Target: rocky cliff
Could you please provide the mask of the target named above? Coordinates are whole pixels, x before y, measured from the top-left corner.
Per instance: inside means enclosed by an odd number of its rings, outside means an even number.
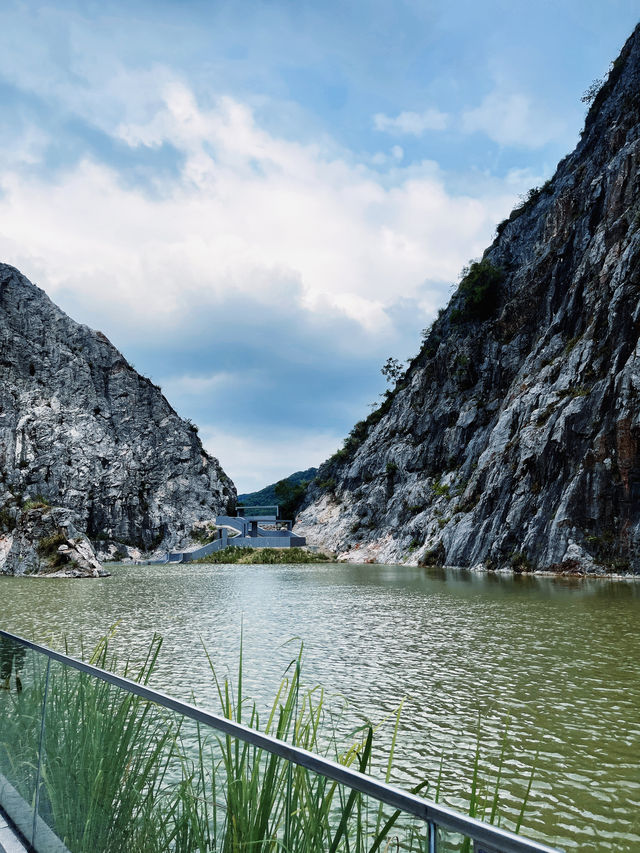
[[[72,320],[14,268],[0,263],[0,532],[10,533],[20,520],[20,509],[27,500],[41,495],[48,502],[73,510],[74,523],[95,542],[113,540],[145,550],[180,544],[195,522],[227,511],[235,501],[235,488],[218,463],[203,449],[195,428],[176,414],[157,386],[137,373],[104,335]]]
[[[323,465],[296,527],[309,541],[337,551],[354,560],[370,559],[523,569],[612,569],[640,572],[640,27],[633,33],[592,103],[580,142],[574,152],[560,163],[552,179],[536,191],[498,227],[496,239],[480,261],[471,264],[449,304],[425,336],[422,349],[377,411],[353,429],[342,450]]]
[[[0,536],[0,573],[14,575],[45,575],[49,577],[104,577],[110,574],[102,566],[88,537],[77,527],[78,519],[72,510],[62,507],[53,507],[40,500],[28,501],[16,518],[11,530]]]

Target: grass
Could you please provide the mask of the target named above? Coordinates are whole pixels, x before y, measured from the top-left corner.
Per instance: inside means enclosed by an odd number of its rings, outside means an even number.
[[[192,539],[202,544],[208,544],[216,539],[217,533],[217,528],[215,524],[210,523],[203,526],[195,526],[191,529],[190,536]]]
[[[51,504],[49,500],[41,495],[36,495],[35,497],[30,499],[26,500],[23,506],[23,510],[42,509],[47,509],[51,507]]]
[[[311,552],[299,547],[283,548],[257,548],[233,546],[228,547],[193,561],[193,563],[234,564],[281,564],[304,563],[316,563],[331,560],[329,556],[320,552]]]
[[[94,850],[115,851],[148,848],[159,840],[157,802],[161,793],[164,775],[171,758],[175,734],[163,711],[138,697],[61,666],[51,683],[43,779],[51,823],[70,850]],[[147,683],[161,646],[160,638],[155,638],[150,647],[145,662],[137,672],[131,673],[125,666],[125,673],[141,683]],[[92,663],[103,668],[108,664],[106,641],[94,653]]]
[[[234,853],[238,851],[292,853],[373,853],[392,850],[425,851],[427,830],[422,822],[268,752],[173,713],[62,664],[52,663],[46,706],[46,721],[40,779],[40,814],[73,853],[121,853],[159,853],[164,850],[179,853]],[[211,658],[207,656],[221,715],[368,774],[374,772],[374,744],[380,728],[368,723],[352,733],[344,744],[336,735],[335,720],[321,687],[304,688],[302,680],[302,644],[285,672],[272,704],[262,716],[256,703],[246,695],[242,642],[236,678],[220,678]],[[38,749],[45,680],[45,660],[39,655],[29,652],[22,693],[0,695],[0,771],[33,803],[38,771]],[[469,814],[498,822],[502,768],[507,747],[507,727],[503,735],[498,769],[493,789],[482,780],[480,770],[481,735],[479,725],[470,791]],[[161,647],[161,638],[155,637],[141,667],[120,666],[103,639],[91,656],[90,661],[101,668],[115,669],[143,684],[150,682]],[[386,759],[375,775],[391,782],[402,704],[392,713],[393,729]],[[443,761],[437,781],[419,783],[412,792],[439,800]],[[471,842],[463,840],[450,849],[468,853]],[[519,829],[531,786],[531,779],[518,822]]]
[[[497,766],[495,770],[495,781],[491,785],[490,780],[482,778],[480,766],[482,747],[481,719],[479,715],[476,736],[476,745],[473,762],[468,812],[469,816],[491,824],[500,824],[500,814],[499,810],[501,793],[500,789],[507,751],[509,722],[508,717],[502,733]],[[521,827],[533,782],[538,755],[536,754],[514,830],[518,833]],[[460,849],[460,853],[472,853],[471,839],[465,838]]]
[[[441,484],[440,480],[436,479],[431,485],[431,490],[433,494],[437,497],[450,497],[450,489],[449,485],[445,484]]]

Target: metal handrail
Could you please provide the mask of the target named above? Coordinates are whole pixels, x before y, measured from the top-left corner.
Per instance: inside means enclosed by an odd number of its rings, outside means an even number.
[[[74,669],[86,673],[126,691],[274,754],[393,807],[446,830],[462,834],[501,853],[561,853],[558,849],[520,836],[502,828],[487,824],[442,805],[407,792],[326,758],[210,712],[151,688],[7,632],[0,629],[0,636],[22,645]]]

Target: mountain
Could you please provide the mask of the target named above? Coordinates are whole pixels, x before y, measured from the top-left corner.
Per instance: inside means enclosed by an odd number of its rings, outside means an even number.
[[[73,321],[38,288],[11,266],[0,264],[0,527],[10,533],[25,502],[34,498],[72,510],[74,523],[94,541],[112,540],[145,550],[180,544],[186,537],[195,521],[211,518],[235,505],[235,488],[218,463],[203,448],[194,426],[177,415],[155,384],[138,374],[103,334]]]
[[[279,499],[276,492],[276,487],[282,483],[288,486],[295,487],[304,482],[309,483],[315,478],[318,468],[310,468],[303,471],[298,471],[278,482],[267,486],[260,490],[252,493],[239,494],[237,499],[239,505],[249,506],[258,506],[273,505],[278,503]]]
[[[630,38],[593,99],[578,147],[559,164],[552,179],[536,190],[498,226],[496,239],[479,261],[471,263],[450,302],[427,333],[422,348],[378,410],[354,427],[343,448],[321,467],[297,522],[301,535],[352,560],[402,561],[486,568],[640,571],[640,25]]]
[[[257,492],[239,496],[238,501],[246,506],[272,505],[278,504],[280,518],[284,520],[294,520],[306,496],[307,488],[317,474],[317,468],[310,468],[304,471],[297,472]]]

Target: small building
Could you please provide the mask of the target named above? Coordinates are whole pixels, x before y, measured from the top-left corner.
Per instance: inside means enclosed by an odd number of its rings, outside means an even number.
[[[293,521],[280,519],[278,505],[267,506],[237,507],[236,516],[217,516],[216,525],[222,529],[227,528],[228,533],[238,532],[229,543],[243,547],[285,547],[301,546],[306,544],[305,537],[296,536],[293,532]]]
[[[184,552],[167,552],[164,562],[187,562],[198,559],[230,546],[237,547],[268,548],[283,548],[306,546],[306,538],[293,534],[293,521],[280,519],[278,504],[269,506],[237,507],[235,516],[216,516],[216,538],[211,542],[192,551]]]

